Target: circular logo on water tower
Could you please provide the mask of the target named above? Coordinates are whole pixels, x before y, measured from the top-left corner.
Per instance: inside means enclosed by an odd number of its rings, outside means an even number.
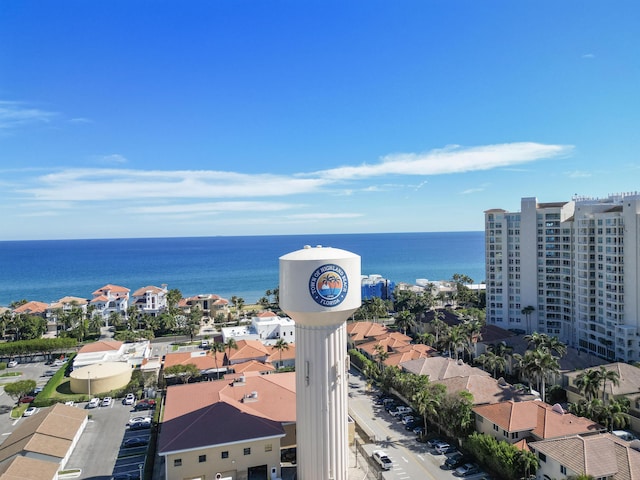
[[[319,266],[312,274],[309,281],[309,291],[315,302],[322,306],[331,307],[338,305],[344,300],[348,292],[348,279],[346,273],[339,265],[331,264]]]

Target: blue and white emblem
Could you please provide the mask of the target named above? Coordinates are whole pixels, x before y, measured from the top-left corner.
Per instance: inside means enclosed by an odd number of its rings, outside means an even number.
[[[343,302],[348,292],[348,279],[346,273],[339,265],[331,264],[319,266],[312,274],[309,281],[309,291],[315,302],[322,306],[329,307],[336,306]]]

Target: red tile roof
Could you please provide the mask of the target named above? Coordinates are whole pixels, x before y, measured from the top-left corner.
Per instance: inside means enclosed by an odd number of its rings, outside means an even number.
[[[295,423],[296,417],[295,382],[295,372],[266,375],[252,374],[234,376],[243,380],[235,381],[228,378],[217,381],[172,386],[167,389],[163,422],[159,443],[159,449],[161,453],[273,436],[284,436],[283,423]]]
[[[112,351],[118,351],[124,342],[120,341],[110,341],[100,340],[95,342],[89,343],[85,345],[79,350],[78,354],[86,353],[90,353]]]
[[[357,343],[371,337],[388,333],[388,330],[386,326],[382,324],[364,321],[366,322],[355,322],[347,324],[347,333],[351,339],[352,342]]]
[[[40,314],[45,313],[49,306],[47,303],[36,301],[30,301],[14,309],[13,312],[17,314]]]

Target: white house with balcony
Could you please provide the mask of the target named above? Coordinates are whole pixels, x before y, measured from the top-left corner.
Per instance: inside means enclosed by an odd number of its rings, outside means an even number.
[[[108,284],[93,292],[93,297],[89,304],[94,307],[94,315],[101,315],[106,321],[112,313],[118,313],[125,318],[129,304],[129,295],[130,289],[120,286]]]
[[[153,316],[157,316],[167,308],[167,285],[164,283],[161,287],[151,286],[146,286],[138,289],[131,295],[131,304],[137,308],[139,312]]]

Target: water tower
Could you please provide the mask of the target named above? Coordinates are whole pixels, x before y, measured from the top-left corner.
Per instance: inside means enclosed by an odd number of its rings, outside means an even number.
[[[279,299],[281,308],[295,321],[296,349],[296,388],[297,478],[301,480],[346,480],[349,462],[348,445],[348,370],[346,320],[361,304],[361,257],[345,250],[327,247],[306,247],[280,257]]]

